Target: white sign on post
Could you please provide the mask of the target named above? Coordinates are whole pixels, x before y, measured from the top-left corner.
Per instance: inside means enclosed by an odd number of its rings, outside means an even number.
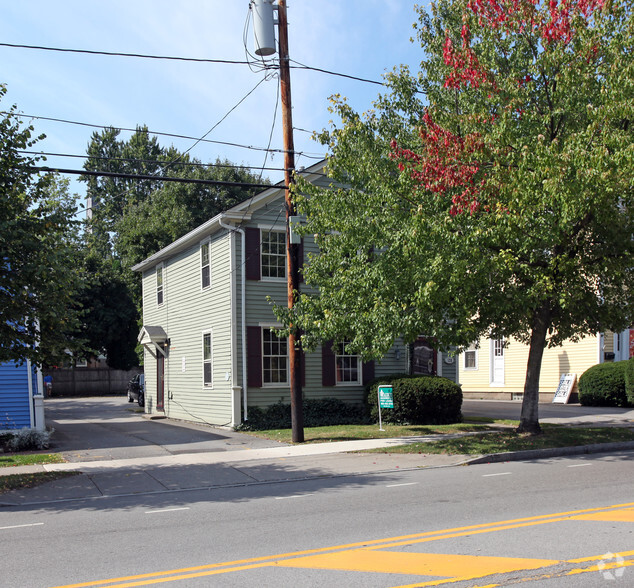
[[[561,375],[560,381],[552,402],[566,404],[570,397],[573,388],[576,381],[576,373],[567,373]]]

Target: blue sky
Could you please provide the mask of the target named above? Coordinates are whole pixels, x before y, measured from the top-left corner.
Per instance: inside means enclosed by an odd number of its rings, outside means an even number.
[[[23,114],[129,128],[144,123],[150,130],[199,137],[205,134],[264,77],[262,73],[252,72],[248,66],[181,62],[52,52],[0,46],[1,81],[9,89],[0,107],[4,111],[14,103]],[[216,59],[245,60],[243,37],[249,0],[110,0],[106,2],[31,0],[4,3],[0,27],[0,42],[5,43],[103,51]],[[406,62],[415,72],[422,56],[420,46],[410,42],[415,19],[414,2],[407,0],[288,0],[290,58],[307,65],[376,80],[396,65]],[[339,92],[359,111],[369,110],[381,87],[310,71],[292,69],[291,76],[294,127],[310,131],[319,130],[329,125],[328,96]],[[266,148],[276,107],[278,79],[265,81],[206,138]],[[93,129],[69,124],[32,120],[37,132],[48,136],[36,146],[40,151],[84,155]],[[191,154],[206,163],[220,157],[254,167],[264,164],[264,152],[202,143],[193,147]],[[310,133],[295,131],[295,149],[317,158],[325,153],[322,146],[310,139]],[[82,159],[48,157],[48,164],[59,167],[81,169]],[[188,150],[195,141],[159,137],[161,144]],[[279,109],[271,148],[282,148],[281,115]],[[282,167],[282,154],[275,154],[267,165]],[[309,165],[316,160],[299,155],[296,166]],[[83,185],[73,180],[72,191],[83,193]],[[282,179],[281,173],[267,172],[273,182]],[[249,50],[253,51],[252,33],[247,38]]]

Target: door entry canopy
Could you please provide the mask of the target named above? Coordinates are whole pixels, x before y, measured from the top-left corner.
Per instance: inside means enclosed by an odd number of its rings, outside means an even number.
[[[167,357],[166,351],[169,346],[169,340],[165,331],[161,326],[154,326],[144,325],[141,330],[138,337],[138,342],[154,356],[157,357],[159,353],[163,356]]]

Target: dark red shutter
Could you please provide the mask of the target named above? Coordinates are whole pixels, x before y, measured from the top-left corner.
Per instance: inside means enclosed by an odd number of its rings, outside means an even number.
[[[245,261],[246,277],[249,280],[260,280],[261,276],[260,271],[260,246],[260,231],[258,228],[248,227],[245,230],[245,250],[246,257]]]
[[[363,363],[362,370],[362,384],[366,384],[370,382],[374,379],[375,375],[375,361],[371,361]]]
[[[335,355],[332,350],[332,341],[327,341],[322,344],[322,386],[335,386],[336,382],[335,361]]]
[[[257,326],[247,326],[247,384],[251,387],[262,387],[262,358],[261,335],[261,328]]]

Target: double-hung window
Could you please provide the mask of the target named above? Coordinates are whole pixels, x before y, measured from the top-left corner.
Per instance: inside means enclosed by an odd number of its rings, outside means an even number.
[[[348,352],[346,348],[348,343],[344,342],[337,345],[335,357],[336,373],[336,382],[338,385],[349,384],[361,384],[361,364],[359,356]]]
[[[282,279],[286,277],[286,234],[283,232],[268,230],[261,230],[261,274],[263,278],[280,278]]]
[[[262,328],[262,352],[263,384],[288,384],[289,363],[288,356],[288,341],[286,337],[280,337],[270,328]]]
[[[202,289],[210,288],[211,284],[211,246],[210,242],[206,242],[201,245],[200,252],[201,274],[201,285]]]
[[[164,264],[159,264],[156,269],[156,295],[157,305],[160,306],[164,303]]]
[[[213,361],[212,342],[212,332],[207,332],[202,334],[203,356],[203,385],[210,388],[213,384],[213,378],[212,365]]]
[[[474,342],[465,350],[463,355],[464,359],[464,370],[478,370],[478,355],[477,357],[478,349],[478,345]]]

